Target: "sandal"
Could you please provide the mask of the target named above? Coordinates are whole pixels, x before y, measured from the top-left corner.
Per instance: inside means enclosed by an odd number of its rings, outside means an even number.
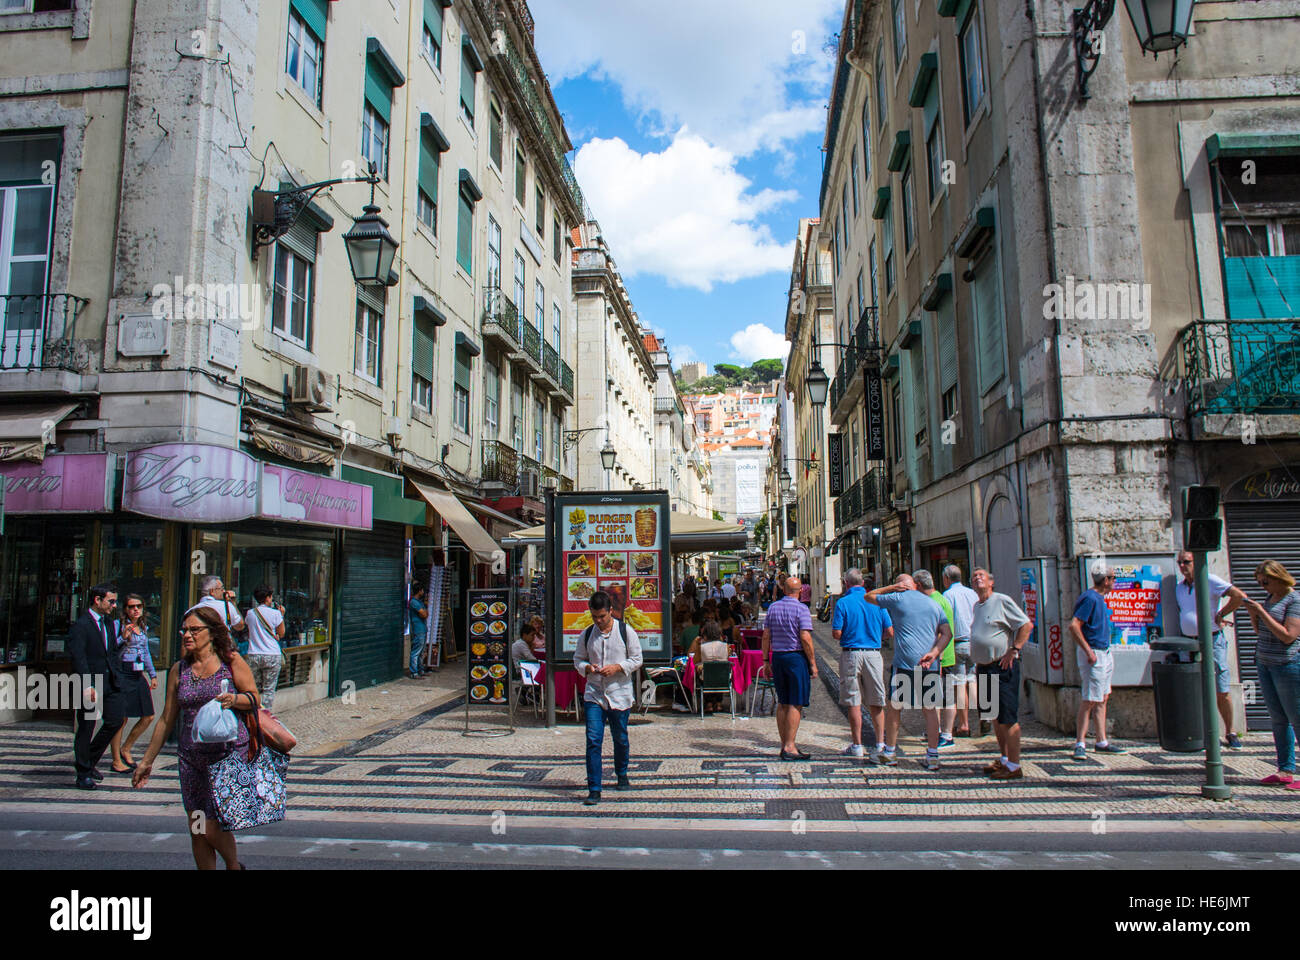
[[[1264,778],[1258,782],[1262,785],[1292,785],[1294,781],[1291,774],[1276,773]]]

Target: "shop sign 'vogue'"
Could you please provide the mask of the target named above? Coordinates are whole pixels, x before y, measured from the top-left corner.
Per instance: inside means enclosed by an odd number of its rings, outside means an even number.
[[[257,512],[260,474],[258,462],[240,451],[212,445],[175,443],[157,445],[126,453],[122,509],[164,519],[230,522],[251,518]]]

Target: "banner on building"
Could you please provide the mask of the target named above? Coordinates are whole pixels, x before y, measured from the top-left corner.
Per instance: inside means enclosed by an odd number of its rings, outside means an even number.
[[[757,515],[763,513],[764,503],[762,492],[765,468],[765,461],[757,458],[735,460],[736,515],[740,516]]]
[[[828,451],[829,495],[833,498],[841,496],[843,492],[843,435],[838,433],[828,434]]]
[[[865,379],[864,401],[866,412],[866,460],[884,460],[886,456],[885,443],[884,408],[882,380],[879,368],[875,366],[867,366],[864,373]]]

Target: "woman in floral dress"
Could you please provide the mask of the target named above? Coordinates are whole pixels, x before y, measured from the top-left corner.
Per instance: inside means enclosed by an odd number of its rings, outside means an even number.
[[[259,708],[257,692],[250,668],[236,650],[223,620],[213,608],[197,607],[186,613],[181,633],[182,657],[169,671],[166,705],[148,749],[133,774],[133,785],[140,788],[148,782],[153,763],[177,721],[181,721],[178,750],[179,774],[183,803],[189,819],[192,851],[199,870],[215,869],[216,854],[220,854],[228,870],[244,869],[238,860],[235,835],[220,828],[208,768],[234,750],[248,750],[248,732],[241,721],[236,741],[224,743],[196,743],[191,733],[199,708],[216,698],[224,708],[246,712]],[[221,693],[222,679],[229,681],[235,692]]]

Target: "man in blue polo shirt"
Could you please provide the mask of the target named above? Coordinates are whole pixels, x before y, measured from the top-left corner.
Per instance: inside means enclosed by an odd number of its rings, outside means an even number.
[[[883,678],[882,639],[893,639],[893,627],[889,614],[882,608],[866,601],[863,575],[859,569],[853,568],[845,573],[842,580],[846,592],[836,601],[832,622],[833,636],[841,645],[839,665],[841,703],[846,709],[849,719],[852,742],[845,751],[846,755],[860,758],[864,756],[862,737],[862,705],[864,689],[876,744],[872,757],[874,762],[884,749],[885,684]]]
[[[1077,718],[1077,739],[1072,758],[1078,761],[1087,761],[1086,746],[1090,717],[1096,717],[1096,751],[1103,753],[1125,753],[1125,749],[1109,744],[1106,735],[1106,704],[1110,694],[1114,666],[1112,653],[1109,649],[1112,631],[1111,612],[1103,596],[1113,588],[1116,576],[1103,561],[1092,566],[1091,575],[1094,588],[1081,592],[1068,627],[1075,640],[1077,663],[1080,675],[1080,706]]]

